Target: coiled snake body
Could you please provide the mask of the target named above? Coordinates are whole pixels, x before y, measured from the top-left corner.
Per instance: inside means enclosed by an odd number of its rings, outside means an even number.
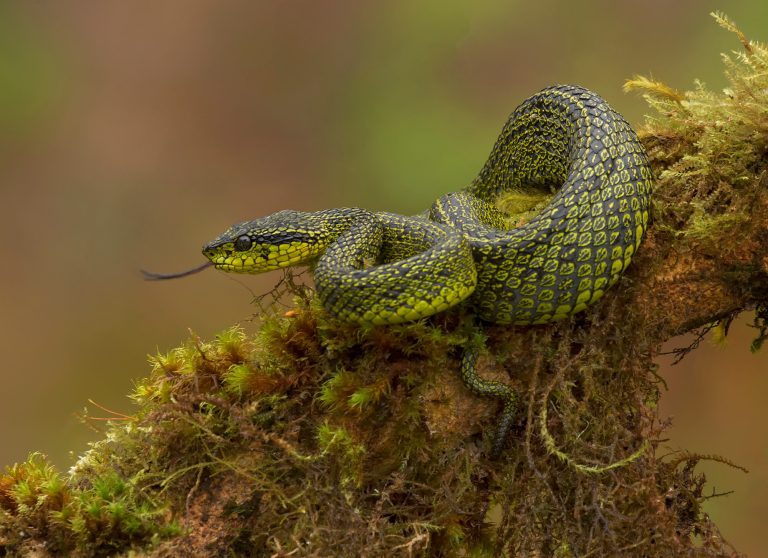
[[[411,217],[346,208],[307,213],[288,210],[234,225],[204,248],[203,252],[216,268],[226,271],[254,273],[315,261],[314,274],[317,290],[327,311],[340,319],[373,324],[392,324],[426,317],[464,302],[482,320],[506,324],[541,324],[568,317],[598,300],[627,267],[647,228],[652,179],[647,157],[636,135],[624,119],[596,94],[577,86],[553,86],[531,96],[512,113],[479,175],[465,190],[438,198],[427,215]],[[467,387],[477,394],[500,397],[505,402],[492,453],[499,454],[514,414],[515,393],[503,383],[484,380],[475,373],[476,349],[468,348],[462,362],[462,377]],[[555,191],[554,198],[531,220],[519,227],[508,226],[506,215],[493,205],[497,197],[510,193],[537,194]]]

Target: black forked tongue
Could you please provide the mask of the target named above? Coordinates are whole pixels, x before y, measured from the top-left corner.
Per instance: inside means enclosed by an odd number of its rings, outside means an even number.
[[[199,266],[185,271],[175,273],[163,274],[144,270],[140,270],[145,280],[150,281],[173,279],[184,277],[197,273],[213,265],[213,262],[209,261]]]

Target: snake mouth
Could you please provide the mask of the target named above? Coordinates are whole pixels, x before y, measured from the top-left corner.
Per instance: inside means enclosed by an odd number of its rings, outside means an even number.
[[[214,256],[211,260],[211,265],[216,269],[221,271],[239,273],[250,273],[252,274],[265,272],[283,268],[301,263],[301,259],[299,256],[291,257],[268,257],[248,255],[220,255]]]
[[[243,266],[239,266],[229,263],[219,263],[217,264],[212,264],[214,269],[227,272],[234,273],[255,273],[251,268]]]
[[[317,258],[325,249],[325,244],[296,241],[280,243],[271,239],[268,243],[253,244],[248,250],[236,250],[229,244],[216,246],[211,244],[203,249],[204,256],[210,260],[211,264],[215,269],[228,272],[257,274],[297,265],[305,264]]]

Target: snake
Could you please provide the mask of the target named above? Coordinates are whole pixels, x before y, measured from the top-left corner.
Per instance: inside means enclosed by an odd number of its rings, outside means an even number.
[[[336,208],[313,212],[286,210],[233,225],[202,249],[210,265],[226,272],[257,273],[297,265],[311,265],[317,292],[326,311],[337,319],[365,324],[384,325],[418,320],[460,305],[481,322],[517,325],[544,324],[568,318],[595,303],[618,281],[638,248],[648,226],[653,179],[647,155],[632,127],[596,93],[575,85],[550,86],[526,99],[511,113],[479,174],[463,189],[439,197],[426,212],[412,217],[357,208]],[[490,455],[500,455],[517,408],[515,391],[503,382],[484,379],[477,372],[478,347],[467,345],[461,358],[461,379],[474,394],[501,399],[503,403]],[[497,202],[505,196],[546,196],[549,201],[523,224],[512,222]]]

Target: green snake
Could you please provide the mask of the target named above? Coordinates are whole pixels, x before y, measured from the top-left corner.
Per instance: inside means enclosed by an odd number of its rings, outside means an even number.
[[[478,319],[501,324],[542,324],[566,318],[596,302],[620,277],[639,245],[648,224],[652,176],[645,151],[628,123],[596,94],[578,86],[551,86],[527,99],[511,114],[478,176],[463,190],[440,197],[426,214],[413,217],[354,208],[339,208],[316,212],[281,211],[265,217],[234,225],[202,249],[210,264],[223,271],[253,273],[310,263],[320,299],[329,313],[340,319],[366,324],[392,324],[423,318],[463,303]],[[476,372],[477,349],[469,346],[462,357],[461,374],[465,384],[473,393],[501,398],[504,405],[491,454],[499,455],[515,413],[515,393],[507,384],[482,379]],[[513,227],[494,203],[501,195],[534,195],[555,194],[544,208],[522,226]]]

